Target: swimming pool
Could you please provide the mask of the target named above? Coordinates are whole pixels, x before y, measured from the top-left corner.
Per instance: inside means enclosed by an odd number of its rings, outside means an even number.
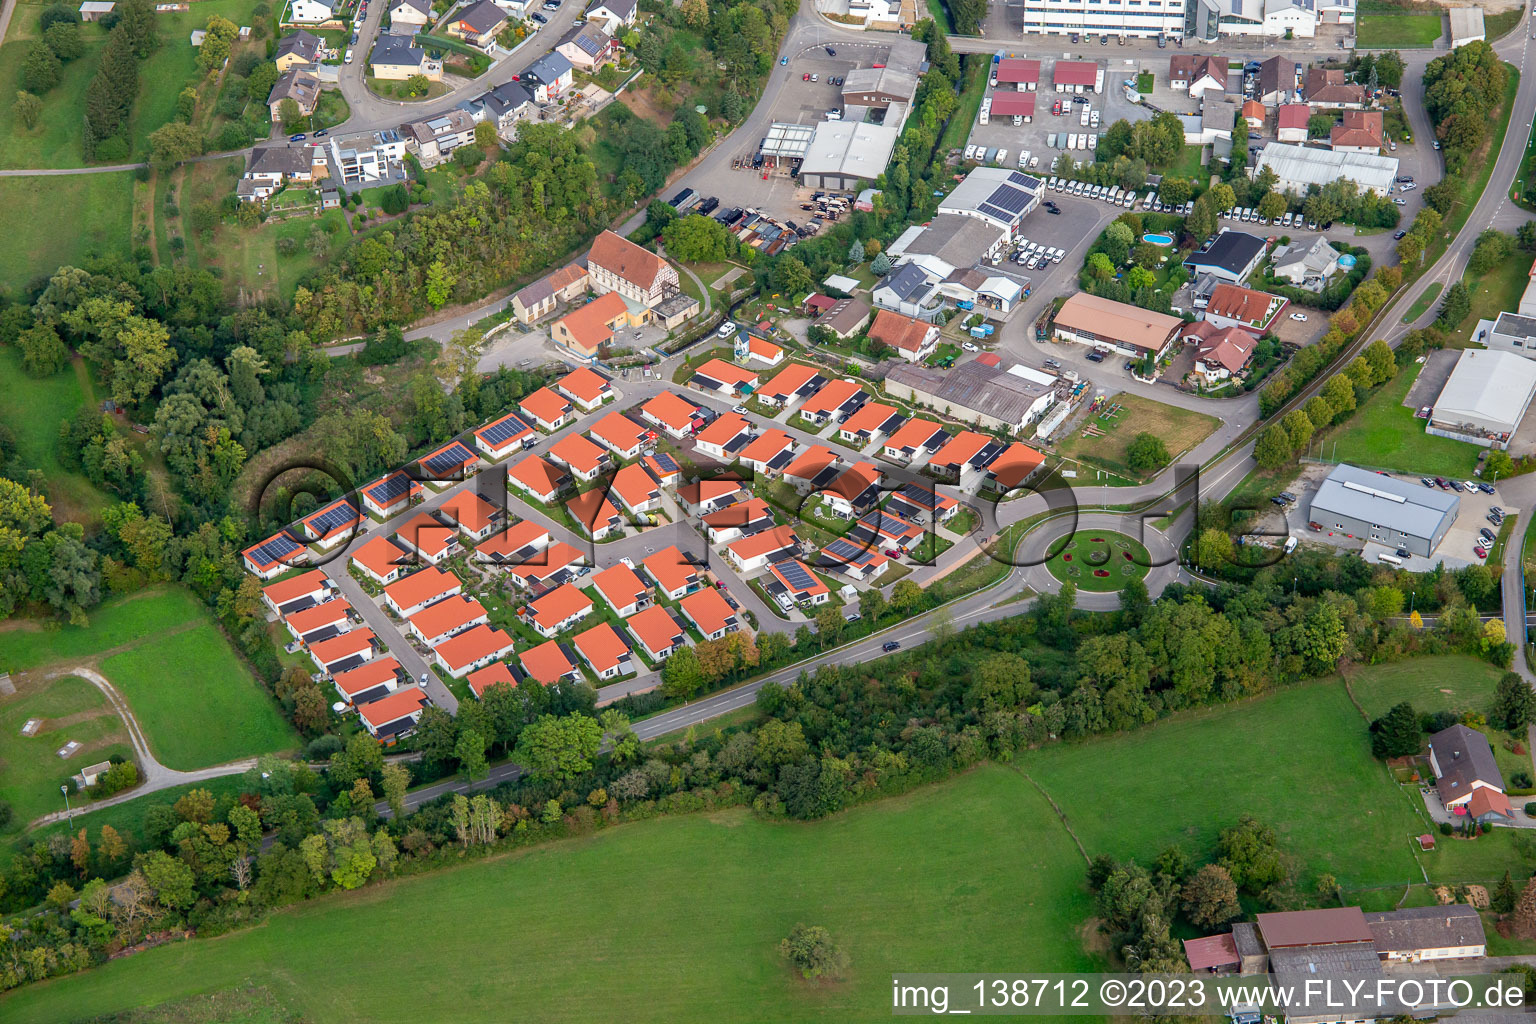
[[[1174,239],[1168,235],[1148,233],[1143,235],[1142,241],[1159,246],[1167,247],[1173,244]]]

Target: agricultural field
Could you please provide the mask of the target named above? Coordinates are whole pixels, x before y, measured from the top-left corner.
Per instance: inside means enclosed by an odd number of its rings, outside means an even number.
[[[89,372],[81,361],[50,377],[36,379],[22,372],[19,354],[11,347],[0,348],[0,422],[16,437],[18,460],[23,467],[39,469],[44,475],[44,491],[59,520],[69,519],[91,525],[110,499],[79,472],[67,469],[57,460],[58,428],[82,406],[95,403]]]
[[[1126,449],[1139,433],[1149,432],[1163,439],[1171,456],[1176,460],[1211,434],[1220,422],[1215,417],[1161,403],[1129,393],[1120,393],[1107,398],[1105,411],[1093,412],[1057,445],[1057,451],[1065,458],[1079,461],[1089,468],[1104,470],[1113,475],[1102,483],[1140,483],[1143,476],[1126,465]],[[1098,482],[1090,479],[1078,482]]]
[[[79,768],[116,756],[132,756],[125,729],[103,694],[90,683],[73,676],[52,681],[27,685],[14,696],[0,701],[0,798],[12,805],[14,814],[10,824],[0,830],[0,844],[13,835],[24,831],[28,822],[44,814],[63,809],[59,789]],[[72,740],[82,746],[68,761],[58,758],[54,752]],[[33,718],[42,720],[39,730],[29,738],[20,734],[25,723]]]
[[[0,250],[0,287],[12,292],[26,288],[35,280],[44,280],[61,265],[81,263],[90,254],[125,254],[129,253],[132,212],[132,175],[131,171],[40,178],[0,177],[0,208],[10,229],[9,244]],[[57,230],[57,218],[66,210],[70,218],[69,230]],[[4,68],[5,53],[0,50],[0,68]],[[7,133],[0,123],[0,140]]]
[[[1101,961],[1083,948],[1082,923],[1091,913],[1082,857],[1036,790],[1015,770],[989,766],[904,797],[881,801],[815,824],[770,824],[739,810],[656,820],[396,882],[278,913],[260,927],[211,942],[173,944],[75,976],[19,990],[0,1001],[0,1015],[36,1022],[61,1021],[263,984],[290,1013],[317,1020],[481,1021],[503,1011],[509,988],[543,1020],[611,1020],[616,1001],[633,1021],[692,1020],[702,1004],[723,1019],[842,1021],[886,1012],[890,972],[918,963],[934,970],[1095,969]],[[825,924],[851,956],[851,977],[836,986],[810,987],[793,977],[776,954],[777,942],[798,922]],[[379,944],[366,938],[391,933],[403,919],[420,923],[411,943]],[[511,918],[521,921],[527,942],[484,943]],[[423,987],[417,965],[421,947],[434,950],[433,983]],[[603,964],[603,985],[590,984],[593,963]],[[702,878],[710,878],[708,899],[699,898]]]

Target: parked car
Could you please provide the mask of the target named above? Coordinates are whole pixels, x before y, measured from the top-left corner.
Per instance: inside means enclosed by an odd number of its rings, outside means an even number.
[[[748,413],[748,408],[744,405],[738,405],[733,407],[732,411],[740,415],[744,415]]]
[[[289,142],[299,142],[304,141],[308,136],[304,133],[300,133],[289,137]]]
[[[1399,547],[1395,552],[1395,555],[1399,558],[1406,558],[1410,557],[1410,554],[1406,548]]]
[[[1471,480],[1463,481],[1463,485],[1468,492],[1477,493],[1479,488],[1477,482]]]
[[[831,45],[825,46],[825,51],[828,56],[836,56],[836,51]]]
[[[811,80],[811,76],[809,72],[803,73],[802,80],[807,82]]]
[[[1475,555],[1480,559],[1486,559],[1488,553],[1488,549],[1478,544],[1473,550]]]
[[[1407,233],[1406,230],[1397,230],[1393,236],[1394,240],[1400,240],[1405,237]]]
[[[321,129],[313,133],[315,138],[319,138],[327,136],[329,133],[329,128],[325,129]]]
[[[893,641],[886,641],[882,646],[883,651],[888,652],[896,651],[902,647],[899,641],[891,640]]]
[[[1435,486],[1434,480],[1430,478],[1426,477],[1421,479],[1421,483],[1427,488],[1433,489]]]
[[[1289,316],[1291,320],[1299,322],[1306,322],[1308,318],[1307,315],[1299,313],[1294,313]]]
[[[961,347],[963,351],[971,352],[975,352],[979,351],[979,347],[971,342],[967,341],[962,343]]]
[[[548,19],[543,14],[536,12],[532,12],[530,15],[531,19],[537,23],[542,25],[548,23]]]
[[[1491,485],[1485,482],[1479,482],[1477,486],[1480,491],[1490,495],[1495,493],[1495,488]],[[1493,511],[1499,511],[1496,507]]]
[[[1445,478],[1436,476],[1434,479],[1436,485],[1442,489],[1448,489],[1448,483]]]
[[[1465,489],[1459,481],[1451,480],[1448,482],[1451,489],[1458,493],[1464,492]]]
[[[780,66],[787,66],[788,62],[788,58],[786,55],[785,57],[781,57],[780,62]]]

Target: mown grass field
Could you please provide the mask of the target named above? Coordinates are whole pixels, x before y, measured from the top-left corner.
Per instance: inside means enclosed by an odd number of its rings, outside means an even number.
[[[33,1022],[64,1021],[253,984],[265,985],[288,1010],[314,1020],[480,1022],[503,1015],[511,998],[531,1020],[613,1020],[617,1005],[628,1022],[721,1019],[768,1021],[844,1021],[888,1014],[890,973],[899,970],[1095,969],[1098,959],[1083,950],[1080,929],[1092,910],[1084,885],[1085,862],[1041,797],[1013,769],[986,767],[945,783],[813,824],[769,824],[740,811],[662,819],[385,885],[280,913],[258,928],[208,942],[173,944],[60,981],[20,990],[0,1001],[0,1016]],[[813,988],[793,977],[777,956],[776,944],[798,922],[825,924],[851,956],[848,980]],[[378,942],[409,922],[412,942]],[[518,941],[493,941],[513,926]],[[431,971],[422,969],[422,950],[431,950]]]
[[[1416,475],[1446,476],[1461,479],[1469,478],[1476,465],[1477,448],[1470,444],[1426,434],[1423,420],[1415,419],[1414,411],[1401,404],[1424,364],[1411,364],[1399,369],[1397,377],[1378,388],[1350,418],[1314,443],[1313,452],[1321,450],[1327,458]]]
[[[1362,48],[1430,48],[1445,34],[1444,17],[1437,13],[1415,13],[1399,10],[1367,13],[1363,11],[1358,15],[1357,45]]]
[[[95,399],[86,364],[79,362],[48,378],[34,378],[23,372],[19,353],[13,347],[0,348],[0,421],[16,438],[18,459],[25,468],[36,468],[44,474],[44,492],[55,511],[55,519],[68,519],[84,523],[90,529],[100,511],[111,500],[79,472],[65,468],[58,460],[58,428],[84,405],[94,404]]]
[[[1105,407],[1123,406],[1114,418],[1101,418],[1100,413],[1093,413],[1058,444],[1057,451],[1064,457],[1077,460],[1094,469],[1104,469],[1121,478],[1097,481],[1090,478],[1078,481],[1084,483],[1102,482],[1110,484],[1139,482],[1144,475],[1128,467],[1125,450],[1141,432],[1149,432],[1163,439],[1171,456],[1175,459],[1196,446],[1215,430],[1219,422],[1215,417],[1194,411],[1164,404],[1129,393],[1120,393],[1110,397]],[[1104,432],[1097,436],[1084,437],[1090,427]]]
[[[151,640],[102,661],[101,672],[124,694],[145,732],[156,757],[170,768],[188,770],[298,746],[298,738],[216,627],[205,621],[186,631]]]
[[[1488,663],[1466,656],[1431,657],[1375,666],[1351,676],[1350,686],[1355,697],[1367,714],[1373,717],[1380,715],[1399,702],[1409,701],[1419,713],[1449,711],[1458,714],[1469,711],[1487,712],[1492,702],[1495,689],[1502,672]]]
[[[28,130],[16,119],[12,103],[21,88],[21,72],[24,59],[37,37],[37,19],[46,7],[25,3],[17,5],[4,45],[0,47],[0,119],[0,168],[47,168],[80,166],[85,163],[82,144],[81,115],[86,87],[95,74],[107,34],[94,24],[80,26],[85,49],[81,57],[63,64],[60,82],[40,96],[43,111],[36,126]]]
[[[0,798],[10,803],[15,813],[10,823],[0,834],[0,839],[25,831],[26,823],[44,814],[64,809],[59,787],[82,767],[119,755],[131,755],[125,729],[102,693],[86,680],[69,677],[28,688],[0,702]],[[69,760],[60,760],[54,753],[72,739],[83,747]],[[43,719],[40,730],[30,738],[21,735],[22,726],[31,718]]]
[[[0,205],[8,241],[0,250],[0,287],[15,292],[37,279],[45,280],[62,265],[80,263],[89,254],[126,254],[130,247],[132,208],[132,173],[126,171],[40,178],[0,177]],[[59,228],[61,217],[68,217],[67,230]],[[0,51],[0,67],[7,56]],[[0,103],[0,109],[8,109],[8,104]]]
[[[46,629],[34,621],[12,620],[0,627],[0,671],[19,671],[55,662],[90,658],[110,649],[161,634],[177,626],[196,621],[206,613],[191,592],[178,587],[160,587],[126,597],[111,599],[91,611],[87,627],[64,626],[56,630]]]

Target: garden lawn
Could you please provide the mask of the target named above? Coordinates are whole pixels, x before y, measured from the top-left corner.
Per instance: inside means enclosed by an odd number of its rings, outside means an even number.
[[[1069,537],[1066,544],[1047,564],[1048,571],[1059,580],[1073,583],[1081,591],[1105,592],[1119,590],[1131,579],[1144,578],[1149,570],[1149,555],[1145,547],[1133,538],[1109,531],[1080,531]],[[1107,561],[1095,563],[1089,557],[1108,552]],[[1107,572],[1107,576],[1095,576],[1095,570]]]
[[[190,770],[237,759],[298,747],[298,737],[279,714],[274,704],[213,624],[204,623],[172,635],[154,639],[103,661],[101,671],[124,694],[159,760],[173,769]]]
[[[68,660],[89,659],[111,649],[163,634],[176,627],[195,622],[206,614],[200,602],[188,591],[179,587],[165,586],[106,601],[89,613],[89,623],[86,627],[67,626],[50,632],[31,620],[13,620],[0,627],[0,671],[19,671]]]
[[[20,690],[15,696],[0,700],[0,777],[0,798],[10,803],[15,813],[10,824],[0,832],[0,842],[25,830],[27,823],[47,813],[64,809],[59,787],[84,765],[94,764],[115,755],[132,756],[123,723],[111,709],[105,696],[90,683],[76,677],[64,677]],[[61,760],[54,753],[72,739],[83,746],[68,760]],[[43,719],[41,730],[29,738],[21,735],[22,726],[30,718]]]
[[[13,347],[0,348],[0,422],[16,437],[20,465],[42,471],[44,478],[43,489],[59,519],[69,519],[93,525],[97,515],[110,499],[81,473],[64,467],[57,459],[58,426],[94,400],[87,390],[91,383],[84,363],[74,364],[47,378],[34,378],[22,372],[20,356]]]
[[[1416,475],[1444,476],[1457,479],[1469,479],[1475,467],[1478,448],[1466,443],[1427,434],[1421,421],[1402,402],[1424,364],[1411,364],[1400,369],[1396,377],[1378,388],[1350,418],[1315,442],[1314,451],[1322,451],[1329,459]]]
[[[275,914],[259,927],[210,941],[171,944],[70,977],[17,990],[0,1001],[0,1017],[31,1022],[67,1021],[255,983],[266,986],[295,1017],[379,1022],[476,1021],[503,1015],[509,990],[531,1020],[609,1021],[620,1004],[628,1021],[696,1020],[704,1006],[715,1019],[767,1021],[842,1021],[888,1015],[890,974],[917,965],[936,971],[1095,970],[1103,963],[1082,950],[1081,926],[1091,913],[1083,859],[1043,799],[1017,770],[989,766],[903,797],[885,800],[812,824],[767,823],[739,810],[658,819],[325,899]],[[841,983],[813,987],[794,976],[777,955],[777,944],[797,922],[825,925],[850,957],[850,976]],[[377,943],[403,921],[415,923],[412,943]],[[484,942],[516,919],[524,941]],[[418,967],[423,948],[433,950],[429,985]],[[592,965],[601,964],[603,984],[592,985]],[[1359,825],[1336,817],[1340,833]]]
[[[1441,14],[1417,14],[1398,11],[1391,13],[1361,13],[1358,17],[1357,43],[1360,48],[1426,48],[1434,46],[1444,33],[1444,20]]]
[[[1139,483],[1143,476],[1126,464],[1126,449],[1139,433],[1149,432],[1163,439],[1170,454],[1175,460],[1196,446],[1214,431],[1219,422],[1216,418],[1205,414],[1164,404],[1129,393],[1119,393],[1109,399],[1105,407],[1121,406],[1119,413],[1110,420],[1093,413],[1057,446],[1061,456],[1078,460],[1090,467],[1104,469],[1123,478],[1126,483]],[[1104,432],[1101,436],[1083,437],[1090,426]],[[1101,481],[1114,485],[1114,480]]]
[[[35,35],[37,19],[45,8],[28,4],[17,4],[5,45],[0,46],[0,115],[0,168],[56,168],[84,166],[81,113],[86,87],[95,74],[107,34],[95,25],[81,25],[85,51],[80,58],[63,64],[60,82],[52,89],[40,95],[43,110],[38,124],[29,131],[17,121],[12,107],[17,91],[22,88],[20,78],[24,58],[34,40],[17,38],[20,22],[28,21],[26,28]],[[8,224],[21,225],[28,221],[12,215],[13,206],[5,202]]]
[[[1488,663],[1468,656],[1450,655],[1441,657],[1424,657],[1366,667],[1350,675],[1350,689],[1367,715],[1375,719],[1399,702],[1408,700],[1419,713],[1449,711],[1459,715],[1467,711],[1487,713],[1502,671]]]
[[[130,247],[132,212],[132,172],[122,172],[33,178],[21,177],[0,178],[0,204],[8,230],[8,244],[0,249],[0,287],[15,295],[34,281],[49,277],[62,265],[82,263],[88,255],[126,255]],[[67,230],[60,230],[58,219],[65,210],[68,214]],[[9,110],[9,103],[0,103],[0,110]],[[7,134],[0,124],[0,140]],[[6,57],[0,52],[0,67]]]
[[[1471,300],[1471,313],[1451,335],[1447,345],[1454,347],[1465,347],[1471,344],[1471,333],[1480,319],[1496,319],[1501,311],[1517,309],[1524,290],[1529,281],[1530,267],[1524,266],[1520,253],[1516,253],[1480,277],[1467,272],[1463,278]]]
[[[1058,803],[1089,852],[1147,863],[1166,847],[1177,842],[1198,861],[1211,855],[1219,832],[1250,813],[1274,828],[1282,851],[1296,859],[1297,891],[1310,894],[1319,874],[1333,873],[1346,890],[1423,881],[1408,839],[1426,830],[1416,790],[1402,791],[1370,755],[1365,724],[1336,679],[1295,686],[1264,699],[1191,712],[1133,733],[1047,748],[1024,756],[1019,763]],[[1435,877],[1435,854],[1428,854],[1425,865]]]

